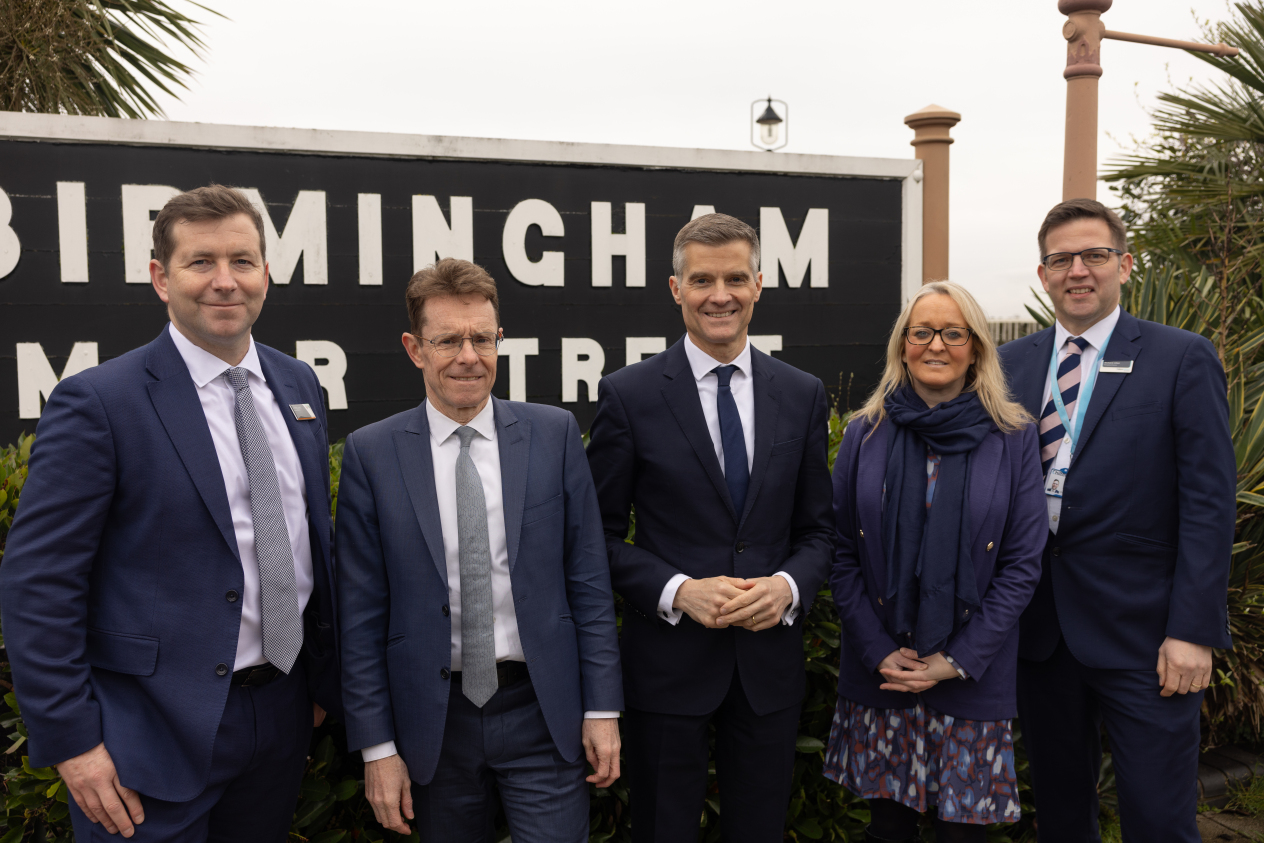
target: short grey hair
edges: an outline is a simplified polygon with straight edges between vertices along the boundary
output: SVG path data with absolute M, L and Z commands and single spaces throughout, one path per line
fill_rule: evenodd
M 758 235 L 751 226 L 734 217 L 717 212 L 698 217 L 684 226 L 677 235 L 674 242 L 672 260 L 673 275 L 680 281 L 684 282 L 685 258 L 685 248 L 690 242 L 710 246 L 720 246 L 737 241 L 746 242 L 750 247 L 750 266 L 752 277 L 758 275 L 761 253 Z

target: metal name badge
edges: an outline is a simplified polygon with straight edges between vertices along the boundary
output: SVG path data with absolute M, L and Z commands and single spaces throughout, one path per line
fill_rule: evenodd
M 1100 368 L 1101 372 L 1119 373 L 1126 374 L 1132 372 L 1134 361 L 1130 360 L 1122 360 L 1120 361 L 1102 361 Z
M 316 418 L 309 404 L 304 403 L 300 404 L 291 404 L 289 406 L 296 420 L 300 421 L 313 420 Z

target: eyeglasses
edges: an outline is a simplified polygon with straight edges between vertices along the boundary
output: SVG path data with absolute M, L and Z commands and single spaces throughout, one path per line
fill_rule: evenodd
M 449 358 L 456 357 L 460 352 L 467 339 L 477 355 L 486 357 L 496 355 L 502 338 L 496 333 L 478 333 L 468 336 L 463 336 L 455 334 L 445 334 L 430 339 L 414 334 L 416 338 L 430 344 L 435 354 L 441 357 Z
M 970 341 L 972 334 L 971 329 L 959 327 L 949 327 L 942 329 L 933 329 L 927 326 L 909 326 L 904 329 L 905 340 L 910 344 L 921 346 L 928 345 L 932 342 L 937 333 L 940 337 L 946 346 L 964 346 Z
M 1073 253 L 1069 252 L 1053 253 L 1043 257 L 1042 262 L 1049 271 L 1068 271 L 1072 267 L 1075 256 L 1080 256 L 1085 267 L 1096 267 L 1104 265 L 1111 259 L 1111 255 L 1122 255 L 1123 251 L 1113 248 L 1095 248 Z

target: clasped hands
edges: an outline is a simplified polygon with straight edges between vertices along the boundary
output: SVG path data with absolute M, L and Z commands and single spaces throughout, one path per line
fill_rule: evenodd
M 881 661 L 877 669 L 887 680 L 879 686 L 884 690 L 914 693 L 919 693 L 927 690 L 943 680 L 959 678 L 960 674 L 947 661 L 941 651 L 921 659 L 916 651 L 908 648 L 899 648 Z
M 698 623 L 708 628 L 723 628 L 734 626 L 753 631 L 760 631 L 776 626 L 792 603 L 793 597 L 789 584 L 783 576 L 775 576 L 744 579 L 725 576 L 685 580 L 678 588 L 673 603 L 673 608 L 682 610 Z

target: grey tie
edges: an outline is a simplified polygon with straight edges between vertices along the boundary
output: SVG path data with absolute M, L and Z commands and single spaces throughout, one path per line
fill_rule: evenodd
M 486 503 L 480 476 L 470 454 L 470 444 L 477 431 L 467 425 L 457 428 L 461 449 L 456 464 L 456 489 L 461 610 L 462 687 L 464 695 L 479 708 L 492 698 L 498 687 L 493 626 L 491 576 L 491 556 L 488 532 Z
M 235 392 L 235 426 L 248 476 L 250 501 L 260 585 L 260 600 L 263 653 L 268 662 L 288 675 L 303 644 L 302 621 L 298 603 L 295 568 L 272 451 L 254 404 L 245 369 L 234 366 L 225 373 Z

